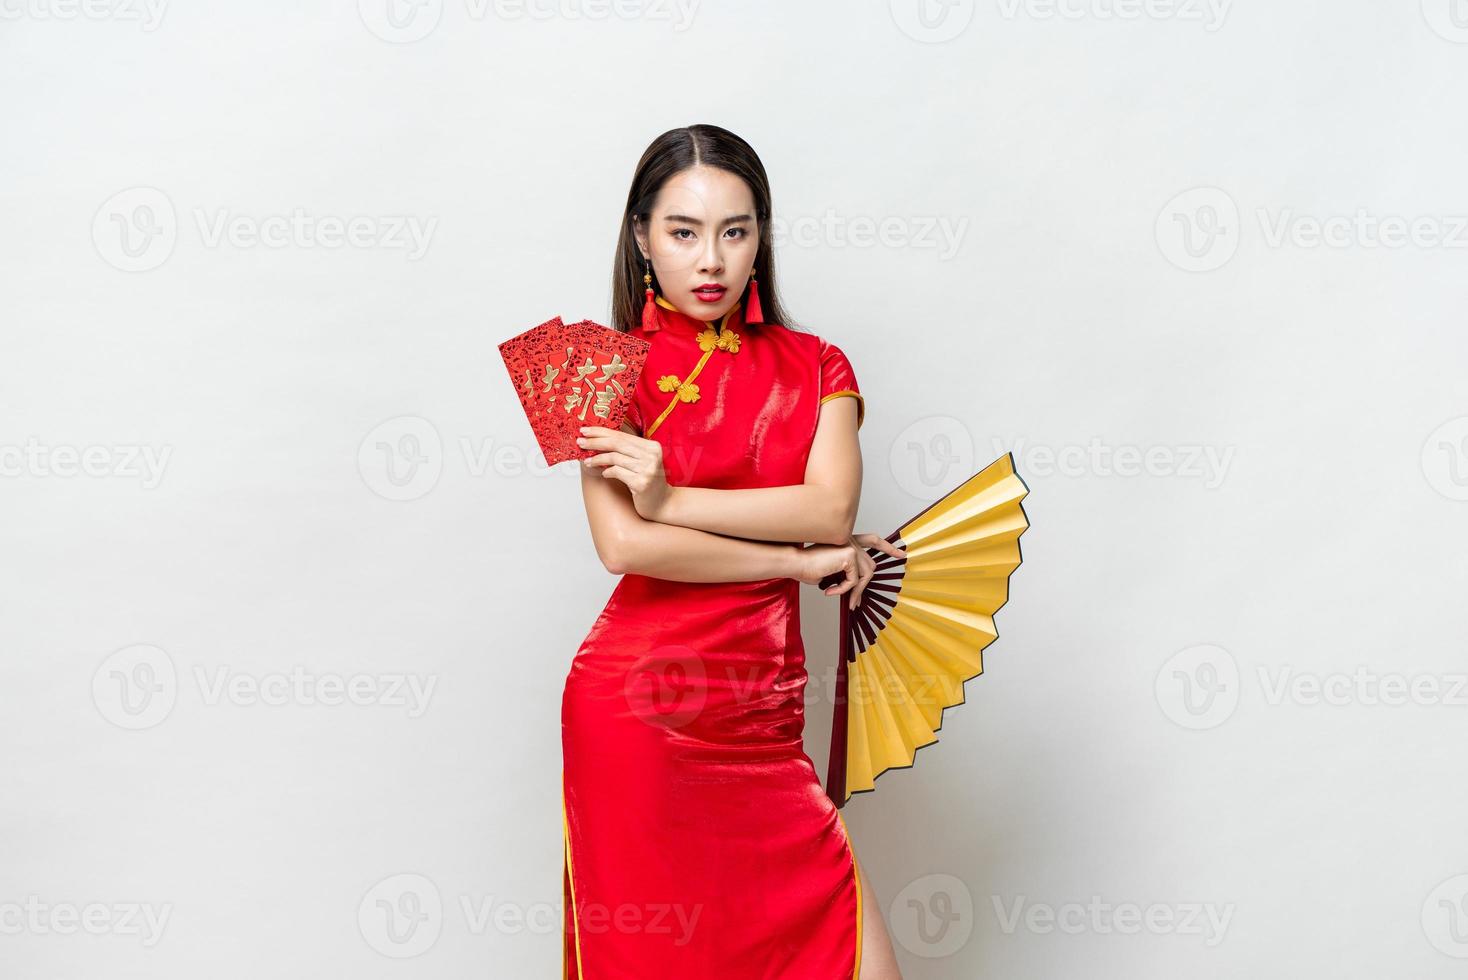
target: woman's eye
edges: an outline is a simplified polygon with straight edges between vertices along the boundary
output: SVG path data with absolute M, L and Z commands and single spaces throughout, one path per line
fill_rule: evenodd
M 747 229 L 739 227 L 729 229 L 729 233 L 735 235 L 735 237 L 745 237 L 748 233 Z
M 682 229 L 675 229 L 672 233 L 674 237 L 684 241 L 690 240 L 693 234 L 691 230 L 686 228 Z M 686 234 L 688 237 L 682 237 Z

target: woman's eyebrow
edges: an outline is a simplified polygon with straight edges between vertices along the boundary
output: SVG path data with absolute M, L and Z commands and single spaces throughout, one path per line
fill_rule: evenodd
M 669 221 L 689 224 L 702 227 L 703 223 L 701 220 L 690 216 L 674 214 L 665 215 L 665 220 Z M 751 220 L 753 216 L 749 214 L 741 214 L 726 218 L 721 222 L 721 226 L 728 225 L 743 221 Z

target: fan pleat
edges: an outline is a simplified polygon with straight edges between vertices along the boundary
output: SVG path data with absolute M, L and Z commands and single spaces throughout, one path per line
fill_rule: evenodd
M 870 675 L 874 681 L 875 697 L 880 700 L 887 715 L 891 717 L 903 746 L 897 761 L 888 765 L 907 765 L 911 763 L 917 748 L 937 740 L 935 732 L 918 702 L 925 692 L 912 690 L 907 686 L 908 680 L 895 662 L 887 654 L 885 638 L 882 638 L 866 654 L 872 659 Z
M 914 597 L 909 600 L 906 595 L 893 613 L 892 620 L 902 619 L 904 625 L 911 621 L 914 629 L 928 632 L 930 641 L 949 643 L 956 641 L 981 648 L 997 638 L 997 632 L 991 616 L 953 604 Z
M 870 759 L 871 781 L 879 773 L 889 768 L 911 764 L 918 746 L 937 740 L 935 735 L 919 713 L 915 718 L 899 710 L 889 699 L 890 689 L 883 681 L 883 668 L 877 648 L 871 648 L 859 661 L 858 674 L 862 679 L 857 689 L 860 700 L 860 711 L 864 718 Z M 863 788 L 872 784 L 868 780 Z
M 901 529 L 901 538 L 915 544 L 920 538 L 932 536 L 970 520 L 983 520 L 1010 507 L 1019 507 L 1019 501 L 1027 494 L 1027 489 L 1014 475 L 1011 464 L 1006 471 L 986 476 L 989 468 L 975 476 L 915 518 Z
M 963 701 L 962 682 L 982 670 L 972 670 L 968 664 L 955 664 L 943 651 L 918 639 L 898 625 L 884 632 L 882 641 L 891 661 L 902 666 L 904 682 L 924 716 L 930 730 L 935 731 L 940 727 L 943 709 Z
M 1017 560 L 1017 540 L 1024 527 L 1016 527 L 1011 518 L 991 518 L 977 519 L 973 528 L 957 528 L 963 534 L 946 534 L 938 536 L 917 535 L 908 550 L 908 565 L 921 563 L 927 566 L 942 568 L 947 558 L 960 568 L 966 560 L 978 560 L 982 565 L 992 561 Z
M 867 717 L 862 710 L 851 710 L 851 685 L 856 680 L 857 666 L 852 662 L 848 683 L 846 712 L 847 716 L 847 764 L 846 777 L 848 786 L 872 786 L 877 773 L 872 766 L 872 756 L 867 737 Z

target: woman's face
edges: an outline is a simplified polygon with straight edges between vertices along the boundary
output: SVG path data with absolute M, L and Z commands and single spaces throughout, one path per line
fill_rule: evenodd
M 740 299 L 754 263 L 758 247 L 759 234 L 752 191 L 741 178 L 725 170 L 700 165 L 685 170 L 668 179 L 658 193 L 645 226 L 640 223 L 635 231 L 644 259 L 650 262 L 661 294 L 681 312 L 705 321 L 720 319 Z

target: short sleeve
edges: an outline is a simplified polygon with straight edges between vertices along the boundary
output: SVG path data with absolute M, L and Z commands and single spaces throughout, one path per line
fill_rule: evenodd
M 864 399 L 860 392 L 853 369 L 847 357 L 839 347 L 822 339 L 819 353 L 820 403 L 839 397 L 852 397 L 857 400 L 858 430 L 864 420 Z

